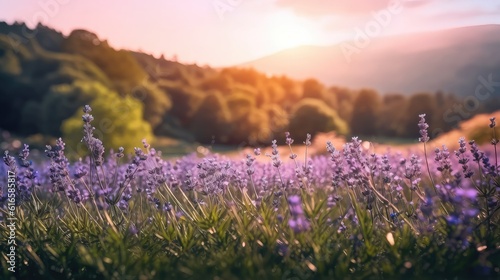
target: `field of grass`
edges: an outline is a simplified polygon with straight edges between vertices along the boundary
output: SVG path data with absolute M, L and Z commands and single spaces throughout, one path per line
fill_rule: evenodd
M 341 147 L 326 142 L 327 155 L 312 155 L 308 149 L 311 145 L 310 137 L 295 142 L 305 143 L 300 155 L 295 154 L 293 136 L 287 135 L 285 146 L 280 147 L 274 142 L 268 153 L 257 149 L 240 159 L 229 158 L 213 153 L 205 153 L 204 158 L 194 154 L 168 160 L 145 141 L 132 152 L 116 148 L 114 153 L 107 153 L 101 142 L 93 136 L 91 108 L 86 105 L 83 117 L 84 140 L 91 154 L 80 161 L 71 162 L 66 158 L 64 141 L 60 139 L 46 150 L 47 160 L 41 163 L 31 163 L 28 146 L 15 153 L 5 152 L 1 173 L 1 218 L 0 229 L 1 279 L 36 279 L 498 279 L 500 275 L 500 180 L 494 118 L 490 125 L 495 145 L 480 147 L 473 141 L 457 138 L 458 150 L 449 152 L 445 147 L 434 150 L 429 148 L 424 114 L 418 124 L 423 151 L 408 155 L 397 152 L 376 154 L 365 148 L 356 136 Z

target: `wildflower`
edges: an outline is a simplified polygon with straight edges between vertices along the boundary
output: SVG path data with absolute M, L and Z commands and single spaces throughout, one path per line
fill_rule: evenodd
M 497 176 L 497 172 L 495 166 L 490 163 L 490 158 L 486 156 L 485 155 L 482 159 L 483 166 L 487 173 L 493 176 Z
M 451 173 L 452 171 L 451 163 L 449 159 L 449 152 L 445 145 L 443 145 L 441 150 L 438 148 L 435 149 L 435 162 L 439 164 L 438 165 L 437 170 L 441 172 L 448 171 Z
M 471 140 L 470 142 L 469 140 L 470 150 L 471 148 L 470 152 L 472 153 L 473 157 L 473 161 L 475 161 L 479 163 L 484 156 L 484 153 L 479 150 L 477 145 L 474 140 Z
M 123 147 L 119 147 L 118 152 L 116 155 L 117 158 L 120 158 L 124 157 L 124 149 Z
M 475 199 L 477 195 L 477 191 L 475 189 L 471 188 L 464 189 L 460 188 L 461 189 L 457 189 L 455 193 L 456 197 L 457 200 L 460 201 L 463 199 L 468 199 L 473 200 Z
M 17 167 L 16 162 L 14 157 L 10 156 L 8 151 L 5 151 L 4 154 L 3 160 L 6 166 L 8 166 L 10 171 L 14 172 L 15 175 L 16 173 Z
M 129 209 L 129 205 L 127 201 L 123 200 L 120 200 L 118 203 L 118 207 L 123 211 L 127 211 Z
M 293 195 L 288 198 L 289 209 L 290 207 L 291 218 L 289 221 L 289 225 L 292 230 L 296 233 L 297 233 L 309 230 L 310 225 L 305 216 L 302 208 L 301 201 L 300 197 L 296 195 Z
M 272 163 L 274 167 L 278 168 L 281 166 L 282 162 L 279 158 L 279 152 L 277 148 L 277 141 L 275 140 L 272 141 L 272 147 L 271 145 L 272 151 L 272 155 L 270 156 L 272 160 Z
M 21 166 L 24 167 L 28 167 L 32 164 L 27 160 L 27 158 L 29 155 L 29 145 L 25 144 L 23 149 L 19 155 L 19 157 L 21 161 Z
M 136 157 L 141 161 L 145 161 L 148 157 L 140 148 L 135 147 L 134 149 Z
M 166 202 L 164 205 L 163 210 L 165 212 L 170 212 L 173 208 L 172 209 L 172 204 L 170 202 Z
M 428 133 L 427 128 L 428 130 L 429 126 L 425 121 L 425 118 L 426 114 L 421 114 L 419 115 L 420 119 L 418 124 L 419 130 L 420 128 L 419 132 L 421 136 L 419 139 L 419 142 L 421 142 L 425 143 L 429 141 Z
M 412 178 L 421 176 L 421 169 L 420 160 L 417 155 L 412 154 L 410 158 L 410 163 L 409 165 L 405 165 L 405 171 L 404 175 L 406 178 L 411 180 Z
M 142 143 L 144 148 L 147 149 L 151 146 L 148 144 L 146 139 L 142 139 Z
M 302 142 L 307 146 L 311 146 L 311 140 L 310 142 L 311 138 L 311 134 L 307 133 L 306 135 L 306 139 L 305 142 Z
M 63 191 L 68 186 L 72 184 L 68 177 L 69 173 L 68 168 L 69 163 L 68 160 L 64 154 L 65 144 L 61 138 L 59 138 L 54 146 L 47 145 L 45 151 L 47 155 L 51 161 L 49 178 L 53 186 L 53 191 Z
M 137 235 L 138 231 L 137 226 L 136 228 L 135 224 L 131 223 L 128 229 L 128 230 L 131 235 Z
M 429 196 L 427 196 L 425 200 L 425 202 L 420 205 L 420 209 L 422 212 L 426 217 L 430 217 L 432 215 L 433 209 L 433 201 L 431 197 Z
M 102 141 L 98 139 L 93 136 L 94 127 L 92 127 L 91 123 L 94 119 L 92 115 L 89 114 L 92 110 L 89 105 L 85 105 L 83 109 L 84 114 L 82 117 L 84 123 L 83 127 L 84 131 L 84 135 L 82 140 L 87 146 L 90 152 L 92 158 L 96 166 L 101 166 L 103 163 L 103 157 L 105 150 Z
M 464 178 L 468 178 L 472 177 L 473 173 L 470 169 L 468 165 L 469 160 L 466 156 L 465 154 L 467 149 L 466 146 L 466 142 L 464 137 L 460 137 L 462 138 L 459 138 L 459 147 L 458 151 L 455 151 L 455 154 L 458 159 L 458 163 L 461 165 L 463 174 L 464 174 Z
M 67 195 L 69 199 L 73 201 L 73 202 L 77 204 L 81 202 L 82 201 L 82 197 L 80 192 L 79 189 L 75 189 L 77 188 L 69 190 L 68 189 Z
M 255 157 L 253 157 L 249 154 L 247 154 L 246 164 L 248 168 L 247 170 L 247 174 L 250 175 L 254 174 L 255 170 L 254 170 L 253 166 L 252 166 L 255 160 Z
M 76 179 L 80 179 L 81 178 L 87 174 L 87 171 L 85 166 L 82 166 L 77 168 L 74 174 L 74 176 Z
M 285 132 L 286 141 L 285 139 L 285 141 L 287 145 L 292 145 L 294 141 L 290 136 L 290 133 L 289 132 Z
M 497 118 L 493 117 L 491 119 L 490 117 L 490 122 L 489 126 L 490 128 L 494 128 L 496 125 L 495 119 Z
M 277 144 L 277 140 L 272 140 L 272 155 L 278 155 L 279 151 L 278 153 L 277 146 L 278 148 Z
M 387 184 L 392 182 L 393 178 L 392 178 L 394 174 L 391 172 L 390 171 L 392 167 L 391 166 L 387 155 L 383 155 L 382 158 L 382 167 L 381 165 L 382 173 L 382 179 L 384 183 L 388 183 Z

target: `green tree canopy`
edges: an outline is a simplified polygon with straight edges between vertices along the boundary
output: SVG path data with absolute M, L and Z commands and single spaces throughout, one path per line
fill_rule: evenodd
M 146 75 L 144 71 L 132 55 L 128 51 L 122 50 L 116 50 L 109 46 L 106 41 L 101 42 L 96 34 L 83 30 L 74 30 L 63 43 L 62 50 L 69 53 L 75 53 L 87 58 L 93 62 L 113 81 L 125 81 L 133 85 L 141 84 L 140 83 Z
M 172 106 L 172 103 L 168 96 L 155 84 L 148 82 L 144 82 L 139 86 L 135 87 L 132 91 L 132 97 L 133 97 L 144 104 L 145 110 L 143 110 L 144 118 L 151 125 L 153 129 L 160 125 L 166 112 L 170 110 Z
M 303 97 L 306 98 L 310 98 L 323 99 L 324 97 L 324 92 L 325 88 L 324 87 L 320 82 L 315 79 L 308 79 L 304 81 L 303 86 Z
M 367 90 L 365 89 L 360 92 L 354 101 L 353 110 L 350 123 L 351 133 L 355 135 L 369 136 L 376 135 L 377 131 L 377 118 L 379 110 L 380 105 L 379 96 L 376 91 L 372 90 Z
M 39 118 L 41 121 L 41 126 L 43 133 L 54 136 L 61 136 L 61 126 L 64 121 L 74 115 L 80 107 L 91 102 L 95 98 L 99 96 L 104 95 L 110 90 L 100 83 L 96 82 L 80 81 L 76 81 L 71 84 L 64 84 L 52 86 L 43 100 L 41 104 L 41 114 Z
M 404 121 L 406 134 L 408 137 L 419 138 L 419 130 L 417 125 L 419 118 L 419 114 L 426 114 L 426 120 L 429 125 L 429 134 L 432 138 L 433 134 L 432 131 L 440 127 L 436 127 L 436 118 L 442 117 L 437 115 L 437 109 L 434 96 L 428 93 L 416 93 L 409 98 L 405 112 L 406 119 Z
M 348 127 L 344 120 L 339 118 L 336 112 L 328 107 L 322 100 L 307 98 L 300 101 L 292 110 L 292 112 L 289 126 L 290 132 L 294 135 L 305 135 L 308 133 L 314 136 L 316 133 L 321 132 L 335 131 L 340 134 L 348 134 Z
M 203 143 L 210 143 L 214 141 L 218 143 L 226 143 L 228 139 L 228 134 L 231 128 L 231 115 L 225 99 L 223 97 L 219 92 L 206 95 L 198 109 L 194 114 L 190 128 L 196 139 Z
M 269 118 L 266 112 L 256 107 L 254 99 L 247 95 L 242 93 L 238 93 L 232 95 L 227 98 L 227 103 L 231 116 L 231 122 L 230 131 L 228 139 L 228 143 L 238 145 L 245 143 L 246 144 L 256 144 L 265 140 L 266 140 L 269 135 Z
M 124 147 L 126 152 L 132 153 L 134 147 L 140 147 L 142 139 L 153 140 L 152 130 L 150 124 L 143 120 L 143 105 L 137 100 L 129 96 L 121 97 L 114 91 L 107 90 L 99 92 L 99 98 L 94 98 L 89 104 L 92 108 L 92 114 L 94 118 L 93 126 L 95 127 L 94 136 L 100 139 L 106 148 L 111 148 L 116 149 L 120 147 Z M 62 127 L 63 136 L 67 144 L 68 150 L 72 150 L 77 152 L 81 156 L 86 150 L 82 148 L 81 140 L 83 136 L 82 119 L 83 105 L 72 117 L 63 122 Z

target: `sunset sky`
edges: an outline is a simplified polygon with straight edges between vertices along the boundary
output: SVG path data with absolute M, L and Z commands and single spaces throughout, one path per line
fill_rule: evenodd
M 82 1 L 70 0 L 22 0 L 12 1 L 0 0 L 0 20 L 11 23 L 17 20 L 25 22 L 31 27 L 40 22 L 61 31 L 67 36 L 72 29 L 81 28 L 96 32 L 101 39 L 106 39 L 113 47 L 144 51 L 156 55 L 164 54 L 168 58 L 177 55 L 180 62 L 216 66 L 227 66 L 244 62 L 288 48 L 303 45 L 327 45 L 354 38 L 357 29 L 364 30 L 374 19 L 374 14 L 384 11 L 390 13 L 390 17 L 378 36 L 483 24 L 500 24 L 500 0 L 394 0 L 394 5 L 400 5 L 396 12 L 389 12 L 389 0 L 177 0 L 124 1 L 114 0 L 101 1 L 93 0 Z

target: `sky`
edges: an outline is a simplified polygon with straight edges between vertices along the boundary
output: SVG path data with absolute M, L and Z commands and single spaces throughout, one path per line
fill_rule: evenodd
M 304 45 L 332 45 L 342 41 L 355 39 L 362 32 L 376 36 L 384 36 L 484 24 L 500 24 L 500 0 L 153 0 L 143 1 L 121 0 L 85 0 L 0 0 L 0 21 L 21 21 L 32 27 L 39 23 L 52 27 L 66 35 L 75 29 L 84 29 L 94 32 L 103 40 L 107 40 L 113 47 L 148 52 L 158 57 L 162 54 L 168 59 L 176 56 L 179 62 L 217 67 L 236 65 L 286 49 Z

